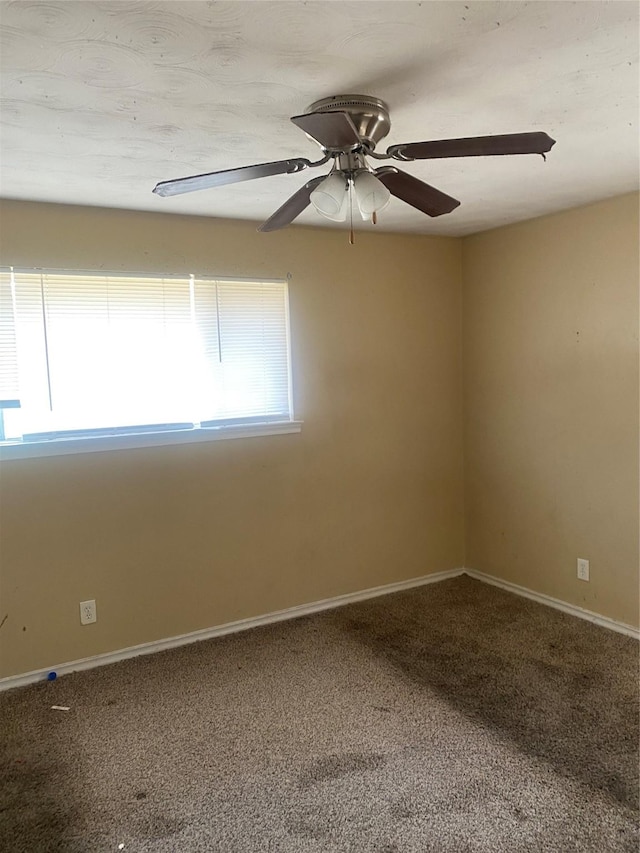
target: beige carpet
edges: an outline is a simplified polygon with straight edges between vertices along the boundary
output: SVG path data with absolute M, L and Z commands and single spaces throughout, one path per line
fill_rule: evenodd
M 463 853 L 477 851 L 638 852 L 638 644 L 632 640 L 464 577 L 428 587 L 257 630 L 69 676 L 0 695 L 0 849 L 14 853 L 48 851 L 71 853 L 194 851 L 312 853 Z M 50 710 L 54 703 L 72 708 L 67 712 Z

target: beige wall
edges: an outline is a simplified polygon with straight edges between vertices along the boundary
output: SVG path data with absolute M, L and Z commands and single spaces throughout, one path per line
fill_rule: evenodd
M 634 194 L 470 237 L 463 241 L 464 323 L 466 565 L 632 625 L 638 625 L 639 506 L 638 501 L 638 232 L 638 196 Z M 576 579 L 576 557 L 591 560 L 589 584 Z
M 348 246 L 345 231 L 292 228 L 270 235 L 257 234 L 252 224 L 109 210 L 4 202 L 0 208 L 1 263 L 26 266 L 278 277 L 290 272 L 295 413 L 305 421 L 302 434 L 6 462 L 2 466 L 0 613 L 0 676 L 20 673 L 336 595 L 463 565 L 461 322 L 461 245 L 457 239 L 358 233 L 355 247 Z M 99 622 L 86 628 L 79 625 L 78 601 L 96 598 Z
M 364 588 L 465 565 L 628 623 L 638 625 L 638 196 L 629 196 L 461 239 L 358 234 L 353 248 L 342 231 L 293 228 L 271 235 L 258 235 L 251 224 L 108 210 L 5 202 L 0 203 L 0 263 L 25 266 L 257 276 L 293 276 L 290 287 L 296 414 L 305 421 L 302 434 L 7 462 L 0 467 L 0 622 L 0 678 Z M 99 622 L 86 628 L 79 625 L 78 601 L 97 598 Z M 590 558 L 592 579 L 587 585 L 574 577 L 577 556 Z M 463 519 L 463 426 L 465 470 L 466 552 Z

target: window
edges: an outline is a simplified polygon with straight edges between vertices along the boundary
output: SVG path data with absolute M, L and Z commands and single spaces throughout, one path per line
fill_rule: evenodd
M 119 435 L 190 432 L 202 433 L 237 428 L 292 423 L 287 288 L 286 281 L 249 281 L 204 278 L 199 276 L 159 277 L 112 274 L 0 270 L 0 401 L 5 443 L 46 443 Z

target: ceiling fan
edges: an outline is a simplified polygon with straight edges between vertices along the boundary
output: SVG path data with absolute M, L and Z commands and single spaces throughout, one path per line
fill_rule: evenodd
M 405 162 L 424 159 L 521 154 L 546 154 L 556 142 L 545 133 L 535 132 L 396 144 L 389 147 L 384 155 L 375 151 L 376 144 L 388 134 L 391 127 L 388 106 L 381 100 L 370 96 L 349 94 L 324 98 L 310 105 L 305 114 L 292 117 L 291 121 L 322 148 L 323 158 L 313 162 L 305 158 L 295 158 L 163 181 L 156 185 L 153 192 L 161 196 L 170 196 L 280 174 L 292 174 L 333 161 L 329 174 L 311 178 L 257 229 L 263 233 L 286 227 L 311 203 L 321 215 L 335 221 L 345 221 L 349 212 L 353 216 L 353 196 L 361 217 L 376 222 L 378 212 L 387 207 L 391 194 L 431 217 L 449 213 L 459 206 L 459 201 L 392 165 L 371 168 L 367 158 Z

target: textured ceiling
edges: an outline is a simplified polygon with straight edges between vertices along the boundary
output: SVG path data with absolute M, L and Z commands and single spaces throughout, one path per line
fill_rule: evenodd
M 393 128 L 378 150 L 394 143 L 498 133 L 544 130 L 558 141 L 545 162 L 538 155 L 411 162 L 406 170 L 461 200 L 460 208 L 435 220 L 394 199 L 380 217 L 379 229 L 422 233 L 465 234 L 638 189 L 638 3 L 632 2 L 295 2 L 35 2 L 0 2 L 2 88 L 0 193 L 3 197 L 258 220 L 265 219 L 317 171 L 277 176 L 173 198 L 159 198 L 150 191 L 159 180 L 297 156 L 317 159 L 321 151 L 288 120 L 318 98 L 341 93 L 365 93 L 387 100 Z M 296 222 L 302 224 L 330 226 L 310 208 Z

